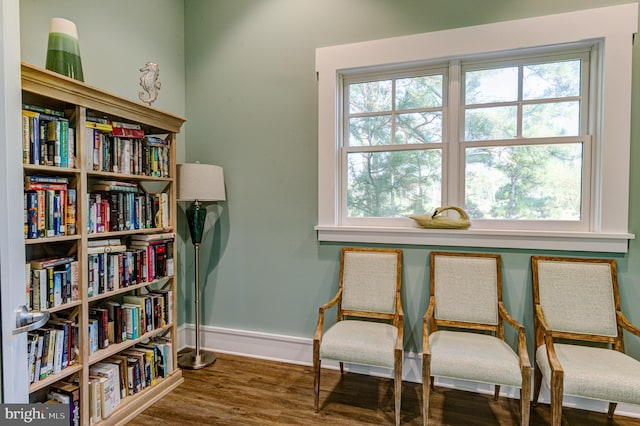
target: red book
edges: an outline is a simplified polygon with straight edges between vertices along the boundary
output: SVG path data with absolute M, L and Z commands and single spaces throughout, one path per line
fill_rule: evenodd
M 112 131 L 112 135 L 115 137 L 140 139 L 144 138 L 144 130 L 140 129 L 134 129 L 119 127 L 113 127 Z

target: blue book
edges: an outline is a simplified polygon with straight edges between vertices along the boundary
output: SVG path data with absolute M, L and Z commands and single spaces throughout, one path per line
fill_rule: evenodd
M 65 235 L 61 231 L 62 227 L 61 212 L 61 201 L 60 194 L 56 193 L 53 198 L 53 231 L 55 236 Z
M 58 306 L 63 303 L 62 298 L 62 291 L 63 281 L 65 280 L 64 276 L 66 271 L 53 271 L 53 307 Z
M 40 164 L 41 159 L 40 152 L 40 132 L 39 130 L 40 126 L 39 121 L 39 117 L 37 116 L 31 118 L 30 134 L 31 142 L 31 164 Z
M 98 351 L 98 319 L 89 319 L 89 343 L 90 355 Z
M 33 239 L 38 238 L 38 219 L 37 215 L 38 209 L 38 199 L 36 191 L 29 191 L 27 194 L 27 210 L 28 232 L 28 238 Z

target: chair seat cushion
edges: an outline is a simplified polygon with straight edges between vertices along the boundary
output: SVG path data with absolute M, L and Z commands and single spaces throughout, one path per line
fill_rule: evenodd
M 320 358 L 381 367 L 394 368 L 394 350 L 398 332 L 397 328 L 392 325 L 384 323 L 354 320 L 344 320 L 336 323 L 323 333 L 320 349 Z
M 453 378 L 493 384 L 506 385 L 521 388 L 522 380 L 518 357 L 508 344 L 501 339 L 493 336 L 469 332 L 445 331 L 436 331 L 429 336 L 431 359 L 431 376 Z
M 564 371 L 564 394 L 594 399 L 620 403 L 640 404 L 640 362 L 623 353 L 609 349 L 567 344 L 553 344 L 558 360 Z M 550 384 L 551 372 L 546 350 L 546 345 L 541 345 L 536 352 L 536 361 L 548 385 Z

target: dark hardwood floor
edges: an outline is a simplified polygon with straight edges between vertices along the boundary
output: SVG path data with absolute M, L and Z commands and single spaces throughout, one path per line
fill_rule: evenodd
M 130 426 L 184 425 L 378 425 L 394 423 L 392 380 L 346 373 L 341 381 L 339 371 L 323 370 L 321 381 L 320 412 L 315 414 L 313 406 L 313 375 L 311 367 L 301 366 L 222 354 L 218 354 L 218 360 L 211 366 L 198 371 L 183 370 L 185 381 L 181 386 L 149 408 L 131 422 Z M 431 398 L 430 425 L 519 425 L 519 402 L 505 397 L 495 402 L 491 396 L 437 387 Z M 606 414 L 565 408 L 563 410 L 563 425 L 640 426 L 640 420 L 616 415 L 612 421 L 608 421 Z M 402 392 L 402 407 L 401 420 L 403 425 L 422 425 L 420 384 L 404 382 Z M 532 408 L 531 425 L 548 425 L 550 421 L 549 406 L 544 403 Z

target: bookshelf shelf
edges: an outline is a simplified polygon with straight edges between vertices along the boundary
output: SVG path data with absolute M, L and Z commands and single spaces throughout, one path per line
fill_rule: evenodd
M 81 235 L 75 234 L 77 235 L 72 235 L 53 237 L 36 238 L 30 239 L 24 239 L 25 245 L 49 244 L 67 241 L 81 240 Z
M 24 171 L 28 174 L 41 173 L 61 175 L 75 175 L 80 174 L 80 170 L 76 168 L 65 168 L 61 167 L 40 165 L 28 164 L 23 164 Z
M 90 172 L 87 172 L 87 176 L 91 178 L 102 178 L 109 179 L 128 180 L 145 181 L 172 182 L 172 178 L 161 177 L 155 176 L 142 175 L 128 174 L 109 172 L 99 172 L 94 171 Z
M 50 313 L 53 313 L 65 310 L 83 305 L 81 300 L 76 300 L 78 301 L 74 301 L 62 304 L 51 308 L 44 309 L 41 311 L 46 311 Z
M 74 374 L 79 372 L 82 370 L 83 366 L 79 364 L 74 364 L 58 373 L 47 377 L 31 384 L 29 388 L 29 392 L 33 393 L 45 388 Z
M 91 419 L 92 399 L 90 388 L 97 372 L 105 362 L 121 372 L 147 375 L 156 359 L 168 361 L 160 368 L 154 385 L 122 398 L 109 416 L 96 422 L 101 425 L 124 424 L 184 381 L 177 363 L 176 287 L 176 244 L 166 235 L 158 241 L 140 235 L 176 232 L 176 136 L 186 119 L 29 64 L 22 63 L 22 124 L 23 172 L 25 183 L 25 282 L 32 309 L 57 303 L 53 308 L 41 309 L 52 314 L 46 326 L 29 333 L 27 355 L 34 370 L 51 360 L 45 357 L 44 346 L 54 351 L 57 363 L 66 354 L 74 354 L 73 364 L 58 373 L 28 385 L 29 402 L 41 402 L 64 383 L 71 383 L 80 395 L 73 403 L 79 407 L 80 425 L 97 424 Z M 145 321 L 152 321 L 157 328 L 136 338 L 117 343 L 111 331 L 128 332 L 124 319 L 130 309 Z M 110 339 L 108 346 L 90 355 L 90 344 L 97 327 L 99 339 Z M 148 228 L 105 232 L 94 231 L 107 229 L 122 229 L 130 223 Z M 137 362 L 128 358 L 133 351 L 144 352 Z M 112 383 L 120 390 L 123 382 Z M 168 274 L 158 279 L 147 278 Z M 140 284 L 126 285 L 141 280 Z
M 89 357 L 89 364 L 94 364 L 133 346 L 155 336 L 160 335 L 174 327 L 174 324 L 167 324 L 166 326 L 153 330 L 144 334 L 137 339 L 127 340 L 121 343 L 111 344 L 106 348 L 97 351 Z
M 122 231 L 105 232 L 99 233 L 95 233 L 87 234 L 87 239 L 96 239 L 105 238 L 105 239 L 125 236 L 137 234 L 144 234 L 164 232 L 168 229 L 158 228 L 145 228 L 141 229 Z
M 165 277 L 148 282 L 145 282 L 131 286 L 117 289 L 100 294 L 92 296 L 88 298 L 88 302 L 91 303 L 102 300 L 110 298 L 119 294 L 131 292 L 132 290 L 136 290 L 144 288 L 153 285 L 158 284 L 165 283 L 169 280 L 175 278 L 172 276 Z

